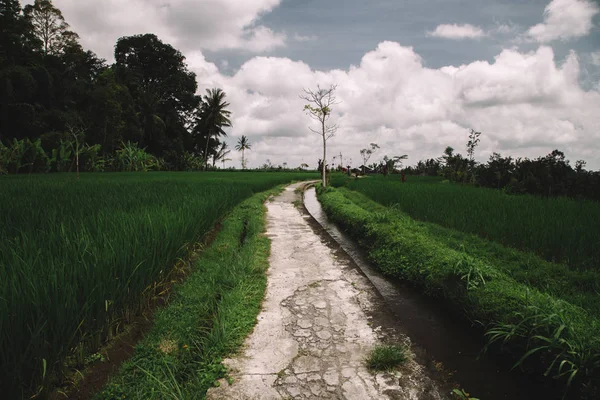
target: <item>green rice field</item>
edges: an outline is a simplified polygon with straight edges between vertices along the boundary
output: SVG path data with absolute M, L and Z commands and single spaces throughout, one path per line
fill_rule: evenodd
M 398 177 L 372 176 L 357 180 L 338 175 L 332 179 L 332 186 L 343 186 L 362 193 L 384 206 L 396 206 L 417 220 L 431 222 L 463 232 L 474 234 L 518 249 L 532 252 L 550 261 L 562 262 L 574 268 L 586 270 L 597 270 L 600 265 L 600 203 L 582 200 L 577 201 L 566 198 L 542 198 L 529 195 L 509 195 L 497 190 L 480 188 L 464 185 L 445 183 L 438 178 L 422 177 L 409 177 L 406 183 L 402 184 Z
M 41 384 L 60 377 L 67 358 L 76 364 L 118 331 L 124 322 L 144 308 L 147 295 L 165 278 L 179 258 L 186 256 L 190 245 L 200 240 L 226 214 L 236 205 L 253 194 L 290 181 L 309 179 L 317 176 L 304 173 L 237 173 L 159 173 L 83 174 L 78 182 L 74 175 L 24 176 L 9 176 L 0 178 L 0 328 L 1 392 L 16 398 L 35 391 Z
M 439 299 L 459 317 L 483 328 L 489 346 L 506 351 L 514 358 L 515 365 L 564 383 L 566 398 L 597 398 L 600 376 L 600 226 L 600 204 L 595 202 L 508 195 L 500 191 L 449 183 L 433 178 L 410 177 L 404 184 L 393 177 L 372 176 L 356 179 L 334 174 L 331 181 L 333 188 L 320 191 L 319 198 L 326 213 L 359 241 L 373 263 L 386 275 L 408 281 L 429 296 Z

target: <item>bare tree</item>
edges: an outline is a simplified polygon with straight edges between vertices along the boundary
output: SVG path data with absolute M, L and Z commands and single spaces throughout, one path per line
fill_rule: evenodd
M 79 126 L 74 125 L 70 124 L 67 124 L 67 128 L 74 141 L 69 143 L 72 150 L 75 154 L 76 172 L 76 179 L 79 180 L 80 165 L 79 160 L 79 156 L 84 144 L 85 134 L 86 129 Z
M 328 125 L 327 123 L 331 116 L 332 112 L 332 106 L 338 103 L 335 96 L 336 85 L 332 85 L 329 89 L 324 89 L 317 85 L 317 91 L 310 89 L 304 89 L 304 94 L 300 95 L 300 98 L 310 103 L 304 106 L 304 111 L 312 118 L 318 121 L 320 126 L 318 130 L 308 127 L 311 131 L 321 136 L 323 144 L 323 160 L 327 160 L 326 155 L 326 148 L 327 140 L 334 136 L 339 127 L 336 125 Z M 326 162 L 324 161 L 321 168 L 323 188 L 327 186 L 326 177 Z

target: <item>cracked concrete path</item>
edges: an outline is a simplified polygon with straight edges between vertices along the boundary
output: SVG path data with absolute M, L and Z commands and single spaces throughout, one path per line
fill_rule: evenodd
M 335 253 L 307 222 L 310 216 L 304 215 L 293 204 L 302 198 L 296 190 L 306 183 L 297 183 L 287 187 L 284 192 L 267 203 L 267 234 L 272 240 L 267 292 L 257 324 L 252 334 L 248 337 L 240 354 L 224 361 L 230 372 L 232 384 L 223 379 L 218 387 L 208 390 L 209 399 L 386 399 L 443 399 L 435 382 L 426 376 L 424 368 L 412 359 L 394 373 L 371 374 L 365 367 L 365 360 L 373 346 L 385 339 L 382 327 L 374 327 L 369 312 L 378 302 L 369 281 L 354 268 L 336 257 Z M 394 339 L 409 344 L 408 337 Z

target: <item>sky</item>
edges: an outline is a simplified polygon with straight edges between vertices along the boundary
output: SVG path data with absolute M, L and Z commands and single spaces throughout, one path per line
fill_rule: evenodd
M 313 122 L 303 111 L 302 90 L 335 85 L 338 104 L 334 107 L 331 122 L 340 126 L 335 136 L 327 142 L 329 163 L 339 164 L 341 154 L 344 164 L 361 165 L 360 150 L 376 142 L 380 148 L 368 162 L 378 162 L 385 156 L 408 155 L 408 164 L 441 155 L 448 145 L 464 155 L 470 128 L 482 132 L 475 159 L 485 162 L 493 152 L 520 157 L 536 158 L 559 148 L 573 162 L 586 159 L 588 169 L 600 169 L 600 0 L 161 0 L 53 0 L 69 24 L 80 35 L 82 45 L 112 63 L 114 45 L 119 37 L 135 34 L 154 33 L 184 53 L 189 69 L 197 74 L 199 93 L 216 86 L 226 91 L 233 117 L 227 140 L 232 149 L 240 136 L 247 135 L 253 148 L 245 154 L 251 168 L 267 163 L 297 167 L 303 162 L 314 168 L 322 154 L 321 138 L 310 130 Z M 226 166 L 240 166 L 241 155 L 233 150 Z

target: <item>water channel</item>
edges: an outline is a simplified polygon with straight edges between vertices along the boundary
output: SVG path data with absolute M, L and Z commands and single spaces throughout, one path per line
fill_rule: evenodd
M 318 223 L 345 252 L 368 278 L 382 296 L 385 305 L 393 315 L 397 323 L 397 329 L 411 338 L 413 350 L 423 365 L 442 364 L 446 372 L 451 371 L 453 381 L 475 397 L 485 400 L 502 400 L 561 399 L 562 393 L 530 378 L 518 371 L 510 371 L 510 365 L 507 361 L 481 353 L 484 343 L 481 331 L 473 328 L 469 323 L 454 317 L 439 301 L 433 300 L 420 293 L 405 282 L 395 281 L 383 276 L 371 265 L 357 243 L 328 219 L 319 202 L 314 188 L 308 188 L 304 194 L 304 206 L 310 214 Z

